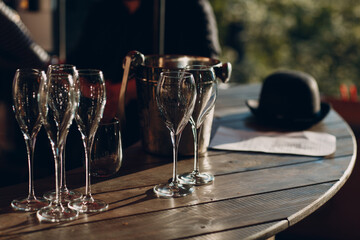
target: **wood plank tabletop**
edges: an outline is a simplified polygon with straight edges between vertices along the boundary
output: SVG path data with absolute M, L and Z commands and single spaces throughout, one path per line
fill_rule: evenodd
M 335 154 L 324 157 L 315 157 L 294 155 L 210 150 L 200 158 L 201 169 L 215 175 L 215 182 L 210 185 L 195 187 L 194 193 L 185 197 L 173 199 L 156 198 L 152 190 L 154 185 L 167 181 L 172 175 L 172 161 L 170 157 L 161 157 L 145 153 L 139 143 L 124 150 L 123 166 L 115 176 L 101 180 L 93 179 L 92 190 L 94 196 L 109 203 L 108 211 L 90 214 L 81 214 L 76 221 L 57 223 L 39 223 L 34 212 L 28 213 L 14 211 L 10 206 L 11 199 L 23 196 L 27 191 L 27 183 L 0 188 L 0 239 L 7 239 L 171 239 L 264 239 L 270 237 L 296 223 L 315 211 L 335 194 L 342 186 L 350 175 L 356 159 L 356 142 L 353 134 L 347 123 L 332 109 L 329 114 L 323 121 L 308 130 L 336 135 L 337 145 Z M 244 99 L 257 98 L 261 87 L 255 84 L 234 86 L 225 85 L 220 87 L 213 126 L 213 133 L 220 125 L 238 129 L 251 129 L 254 119 L 244 104 Z M 67 179 L 69 187 L 84 191 L 84 173 L 81 168 L 68 172 Z M 53 178 L 36 180 L 35 187 L 38 194 L 54 188 Z M 182 157 L 178 164 L 178 172 L 190 171 L 193 166 L 193 157 Z

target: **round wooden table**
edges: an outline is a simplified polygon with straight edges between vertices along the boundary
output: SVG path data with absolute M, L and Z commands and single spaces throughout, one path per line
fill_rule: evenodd
M 35 213 L 27 213 L 17 212 L 11 209 L 10 203 L 13 198 L 23 196 L 27 191 L 27 183 L 0 189 L 0 238 L 5 239 L 175 239 L 181 238 L 200 239 L 262 239 L 270 237 L 296 223 L 315 211 L 333 196 L 343 185 L 351 173 L 356 157 L 356 142 L 353 134 L 348 125 L 335 111 L 331 111 L 323 121 L 309 129 L 310 131 L 325 132 L 336 136 L 337 148 L 334 154 L 324 157 L 316 157 L 248 152 L 222 151 L 209 150 L 201 159 L 201 169 L 215 175 L 215 182 L 210 185 L 198 187 L 192 195 L 175 199 L 160 199 L 155 197 L 152 191 L 154 185 L 167 181 L 172 175 L 171 157 L 161 157 L 145 153 L 139 143 L 125 150 L 123 164 L 118 174 L 112 178 L 93 181 L 92 190 L 94 196 L 109 203 L 109 211 L 92 214 L 82 214 L 76 221 L 60 223 L 39 223 Z M 220 88 L 217 102 L 213 129 L 223 126 L 245 130 L 254 119 L 244 104 L 244 100 L 258 97 L 260 85 L 232 86 Z M 85 178 L 81 168 L 68 173 L 67 179 L 68 187 L 83 191 Z M 38 194 L 53 188 L 55 181 L 51 178 L 37 181 L 35 185 Z M 180 172 L 192 170 L 194 160 L 189 157 L 180 159 L 178 166 Z

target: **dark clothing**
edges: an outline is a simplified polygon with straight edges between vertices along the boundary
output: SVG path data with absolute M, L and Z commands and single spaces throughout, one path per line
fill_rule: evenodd
M 50 58 L 47 52 L 45 51 L 31 39 L 30 33 L 20 19 L 19 15 L 5 4 L 4 2 L 0 0 L 0 79 L 1 77 L 0 86 L 0 100 L 9 102 L 11 98 L 11 85 L 13 77 L 17 68 L 46 68 Z
M 132 50 L 136 50 L 144 54 L 156 54 L 153 50 L 153 35 L 154 29 L 153 24 L 154 4 L 153 0 L 143 0 L 140 6 L 135 13 L 130 14 L 127 9 L 120 0 L 104 0 L 95 4 L 90 11 L 87 19 L 83 28 L 83 32 L 77 46 L 72 53 L 69 54 L 67 62 L 75 65 L 79 68 L 98 68 L 103 70 L 106 79 L 110 79 L 114 82 L 121 82 L 122 72 L 122 62 L 126 54 Z M 209 57 L 218 57 L 220 53 L 220 49 L 217 36 L 217 28 L 214 16 L 210 5 L 207 0 L 167 0 L 165 6 L 165 37 L 164 54 L 180 54 L 195 55 Z
M 44 68 L 49 61 L 50 57 L 46 51 L 45 51 L 31 39 L 30 33 L 26 27 L 22 22 L 18 14 L 10 8 L 5 5 L 5 3 L 0 0 L 0 65 L 1 69 L 14 69 L 22 67 Z

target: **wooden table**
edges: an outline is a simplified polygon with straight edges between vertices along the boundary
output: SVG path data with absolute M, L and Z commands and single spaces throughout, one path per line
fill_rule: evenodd
M 313 157 L 242 152 L 218 151 L 209 151 L 201 160 L 201 169 L 214 174 L 216 178 L 212 185 L 197 187 L 193 195 L 175 199 L 157 199 L 152 192 L 152 187 L 169 179 L 172 173 L 171 159 L 158 157 L 144 153 L 139 143 L 125 150 L 123 165 L 117 176 L 103 181 L 93 182 L 92 190 L 95 197 L 106 201 L 110 204 L 109 211 L 92 214 L 81 214 L 78 220 L 62 223 L 39 223 L 35 213 L 16 212 L 9 207 L 11 200 L 27 192 L 27 184 L 21 184 L 0 189 L 0 238 L 5 239 L 174 239 L 182 238 L 199 239 L 261 239 L 270 237 L 303 219 L 330 199 L 343 185 L 351 173 L 356 157 L 356 142 L 352 131 L 336 112 L 331 111 L 324 121 L 309 130 L 330 133 L 337 137 L 337 149 L 334 155 L 323 157 Z M 260 85 L 246 85 L 220 89 L 216 108 L 214 129 L 221 125 L 238 129 L 248 128 L 254 120 L 244 104 L 244 99 L 258 97 Z M 83 189 L 84 181 L 83 171 L 78 169 L 68 174 L 68 187 Z M 40 193 L 53 188 L 53 178 L 36 181 L 36 192 Z M 193 161 L 190 157 L 179 160 L 179 172 L 192 170 Z

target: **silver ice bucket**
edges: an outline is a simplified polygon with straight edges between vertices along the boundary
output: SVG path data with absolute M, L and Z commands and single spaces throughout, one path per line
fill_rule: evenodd
M 138 103 L 138 112 L 141 128 L 140 132 L 143 149 L 150 153 L 161 155 L 172 155 L 172 147 L 169 130 L 166 127 L 163 120 L 160 115 L 156 101 L 156 86 L 161 72 L 165 69 L 169 69 L 174 70 L 182 68 L 190 64 L 213 66 L 217 78 L 223 82 L 227 82 L 231 73 L 231 63 L 222 63 L 218 60 L 210 58 L 204 57 L 184 55 L 149 55 L 145 56 L 139 52 L 135 51 L 130 51 L 125 58 L 123 66 L 124 72 L 119 100 L 120 105 L 119 110 L 119 116 L 124 120 L 125 97 L 126 87 L 128 79 L 135 78 L 136 82 Z M 199 141 L 199 150 L 200 154 L 206 152 L 210 139 L 214 110 L 212 110 L 205 119 Z M 180 141 L 179 152 L 180 155 L 194 155 L 194 146 L 193 137 L 190 125 L 189 123 L 184 130 Z

